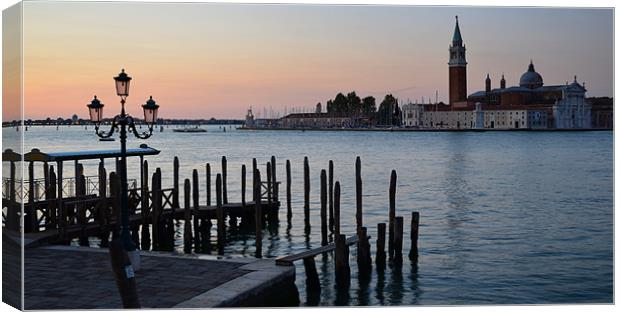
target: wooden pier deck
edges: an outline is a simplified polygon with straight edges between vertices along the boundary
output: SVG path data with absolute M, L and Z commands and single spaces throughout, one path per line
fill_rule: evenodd
M 135 273 L 140 304 L 144 308 L 197 308 L 254 306 L 273 305 L 277 303 L 274 299 L 282 295 L 282 289 L 295 289 L 289 296 L 293 301 L 279 303 L 285 305 L 296 305 L 295 268 L 276 266 L 274 260 L 255 259 L 251 258 L 217 259 L 212 257 L 189 255 L 173 255 L 155 252 L 141 252 L 142 269 Z M 28 249 L 25 253 L 25 309 L 31 310 L 44 309 L 121 309 L 122 305 L 110 264 L 110 257 L 107 249 L 67 246 L 48 246 Z

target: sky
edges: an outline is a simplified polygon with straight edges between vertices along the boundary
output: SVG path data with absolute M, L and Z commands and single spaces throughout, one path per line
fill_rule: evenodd
M 109 118 L 120 111 L 119 99 L 115 93 L 113 77 L 123 68 L 133 78 L 127 104 L 128 113 L 142 117 L 141 107 L 151 94 L 159 105 L 161 118 L 230 118 L 243 119 L 249 106 L 262 117 L 265 110 L 283 113 L 293 108 L 311 110 L 319 102 L 324 103 L 340 92 L 356 91 L 359 96 L 374 96 L 378 103 L 389 92 L 404 101 L 434 98 L 437 91 L 439 101 L 448 101 L 448 51 L 457 14 L 467 54 L 468 94 L 484 89 L 485 74 L 490 73 L 493 87 L 497 87 L 503 72 L 509 86 L 517 85 L 531 58 L 546 84 L 564 84 L 576 75 L 579 82 L 586 82 L 587 96 L 613 96 L 613 10 L 607 9 L 441 7 L 395 6 L 279 5 L 181 3 L 73 2 L 25 2 L 23 9 L 23 59 L 25 118 L 68 117 L 74 114 L 87 118 L 87 105 L 95 94 L 105 104 L 104 115 Z M 5 112 L 3 120 L 11 120 L 15 117 Z M 12 97 L 5 94 L 4 103 L 11 103 Z

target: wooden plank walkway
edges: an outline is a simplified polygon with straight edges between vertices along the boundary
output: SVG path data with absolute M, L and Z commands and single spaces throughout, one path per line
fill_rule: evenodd
M 335 243 L 330 243 L 330 244 L 313 249 L 309 250 L 299 253 L 281 257 L 276 258 L 276 265 L 283 266 L 293 266 L 295 261 L 302 260 L 309 257 L 313 257 L 317 255 L 335 250 Z M 346 240 L 346 244 L 349 246 L 356 244 L 359 240 L 357 235 L 355 235 L 350 237 Z

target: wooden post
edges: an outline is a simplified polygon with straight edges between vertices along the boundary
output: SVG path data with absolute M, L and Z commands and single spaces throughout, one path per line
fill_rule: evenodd
M 100 247 L 105 248 L 109 246 L 110 225 L 109 224 L 109 207 L 107 204 L 100 207 L 100 209 L 97 213 L 99 220 L 98 220 L 101 227 L 100 240 Z M 98 194 L 101 201 L 107 201 L 107 173 L 103 161 L 100 161 L 98 169 Z
M 37 232 L 37 222 L 35 202 L 34 171 L 34 162 L 30 161 L 28 167 L 28 175 L 29 179 L 28 188 L 29 191 L 28 196 L 28 202 L 29 204 L 27 214 L 28 218 L 24 221 L 26 225 L 25 228 L 25 232 Z
M 254 183 L 255 205 L 255 242 L 256 250 L 255 255 L 258 259 L 262 257 L 262 218 L 261 195 L 261 190 L 260 181 L 261 179 L 260 172 L 257 168 L 253 173 L 254 179 Z
M 246 204 L 246 167 L 244 163 L 241 168 L 241 195 L 242 207 L 245 208 Z
M 347 287 L 350 285 L 350 278 L 349 255 L 349 248 L 346 242 L 346 236 L 341 234 L 336 236 L 335 245 L 335 262 L 336 284 L 338 288 Z
M 390 260 L 394 255 L 394 228 L 395 208 L 395 204 L 396 184 L 397 178 L 396 171 L 392 170 L 391 174 L 389 192 L 389 221 L 388 226 L 389 224 L 388 235 L 388 251 Z
M 115 221 L 112 231 L 112 236 L 113 240 L 120 237 L 120 182 L 120 176 L 115 172 L 111 172 L 109 175 L 110 193 L 110 197 L 112 197 L 112 208 L 110 216 L 110 222 L 113 218 Z
M 222 177 L 221 175 L 222 181 L 222 188 L 223 204 L 227 204 L 228 203 L 227 190 L 227 161 L 226 156 L 222 156 L 221 165 L 222 163 Z
M 386 258 L 385 248 L 386 224 L 384 223 L 379 223 L 377 227 L 376 255 L 375 259 L 378 271 L 385 268 Z
M 291 198 L 291 173 L 290 162 L 287 158 L 286 163 L 286 186 L 287 206 L 287 218 L 289 221 L 292 217 Z
M 367 233 L 367 227 L 360 227 L 360 236 L 357 238 L 359 239 L 357 257 L 357 261 L 360 272 L 365 274 L 369 272 L 372 268 L 371 261 L 372 263 L 371 256 L 370 245 Z
M 21 210 L 21 205 L 17 204 L 16 197 L 16 189 L 15 185 L 16 173 L 16 167 L 14 161 L 10 161 L 10 167 L 9 192 L 9 198 L 10 204 L 7 211 L 8 213 L 8 218 L 7 222 L 8 224 L 8 228 L 15 231 L 20 231 L 20 221 L 19 210 Z
M 189 179 L 185 179 L 184 184 L 184 202 L 185 206 L 184 215 L 184 253 L 191 253 L 192 249 L 192 240 L 193 242 L 192 233 L 191 220 L 192 216 L 192 212 L 190 202 L 190 190 L 191 188 Z
M 420 216 L 419 212 L 414 211 L 413 213 L 412 211 L 411 228 L 411 232 L 410 236 L 411 242 L 411 246 L 410 250 L 409 255 L 410 260 L 417 260 L 418 256 L 418 242 L 419 224 L 419 220 Z
M 199 214 L 199 180 L 198 173 L 197 169 L 194 169 L 192 175 L 193 184 L 192 187 L 193 211 L 193 227 L 195 247 L 196 251 L 200 249 L 200 226 L 199 221 L 200 223 Z
M 50 196 L 49 191 L 49 183 L 50 185 L 49 176 L 49 166 L 48 162 L 45 161 L 43 166 L 44 174 L 44 191 L 45 199 L 48 200 L 49 200 Z
M 272 194 L 273 188 L 272 181 L 272 170 L 271 163 L 267 162 L 266 166 L 267 182 L 267 202 L 268 212 L 271 208 L 272 202 Z
M 207 206 L 210 206 L 211 204 L 211 168 L 209 163 L 207 163 L 206 166 L 206 186 Z
M 329 209 L 329 227 L 330 231 L 334 232 L 334 200 L 333 196 L 334 190 L 334 172 L 333 161 L 329 159 L 328 177 L 328 181 L 329 187 L 328 191 Z
M 58 215 L 58 225 L 61 230 L 61 236 L 64 237 L 66 229 L 66 217 L 63 206 L 63 161 L 57 161 L 58 174 L 57 189 L 57 204 L 56 204 Z
M 361 161 L 359 155 L 356 159 L 355 167 L 356 179 L 355 183 L 356 187 L 356 230 L 358 237 L 361 237 L 360 232 L 363 225 L 363 221 L 362 198 L 362 190 L 361 167 Z
M 397 216 L 399 217 L 395 217 L 394 230 L 394 259 L 398 261 L 402 261 L 402 257 L 403 235 L 403 217 L 401 216 Z
M 253 158 L 252 163 L 252 172 L 253 176 L 255 174 L 257 169 L 258 169 L 257 165 L 257 161 L 256 158 Z M 253 178 L 253 190 L 257 189 L 256 188 L 256 186 L 257 180 Z M 260 185 L 260 180 L 258 182 Z M 256 200 L 256 198 L 253 199 Z
M 328 229 L 327 218 L 327 180 L 326 171 L 323 169 L 320 176 L 320 196 L 321 206 L 320 210 L 321 226 L 321 242 L 322 246 L 328 245 L 328 240 L 327 233 Z
M 276 160 L 275 156 L 271 156 L 271 171 L 272 177 L 271 179 L 273 183 L 272 193 L 273 193 L 274 202 L 278 202 L 279 200 L 277 179 L 276 170 Z
M 306 287 L 310 290 L 320 290 L 320 283 L 316 267 L 315 261 L 313 256 L 309 257 L 303 258 L 303 260 L 306 276 Z
M 46 223 L 46 229 L 49 230 L 57 228 L 57 223 L 56 200 L 55 202 L 56 194 L 56 176 L 53 165 L 49 167 L 49 179 L 48 192 L 49 196 L 48 198 L 49 202 Z
M 81 233 L 79 237 L 79 245 L 89 247 L 89 242 L 88 237 L 85 232 L 85 230 L 87 223 L 86 208 L 85 204 L 78 204 L 77 218 L 81 227 Z M 76 193 L 79 189 L 79 194 L 78 198 L 86 196 L 86 184 L 85 177 L 82 172 L 78 179 L 76 187 Z
M 306 229 L 310 229 L 310 210 L 309 212 L 310 206 L 309 202 L 310 200 L 310 182 L 308 157 L 304 157 L 304 220 Z
M 340 185 L 339 181 L 335 181 L 334 194 L 334 232 L 336 236 L 340 235 Z
M 160 233 L 160 209 L 161 201 L 160 182 L 161 176 L 160 178 L 161 171 L 158 167 L 152 177 L 152 227 L 152 239 L 153 251 L 160 250 L 161 246 Z
M 222 186 L 222 176 L 219 174 L 217 174 L 216 179 L 216 201 L 217 209 L 216 207 L 217 223 L 217 236 L 218 252 L 223 255 L 224 243 L 224 237 L 225 225 L 224 214 L 222 204 L 222 191 L 223 193 Z
M 179 160 L 177 156 L 174 157 L 173 168 L 173 190 L 174 188 L 173 195 L 173 201 L 172 206 L 175 207 L 179 207 Z
M 123 308 L 140 308 L 140 305 L 137 290 L 134 272 L 133 268 L 126 252 L 123 247 L 123 243 L 118 239 L 113 241 L 109 250 L 112 268 L 114 273 L 116 282 L 123 304 Z
M 141 205 L 142 220 L 141 237 L 141 250 L 150 250 L 151 245 L 151 241 L 149 225 L 150 203 L 149 196 L 150 196 L 148 183 L 149 177 L 148 163 L 147 160 L 144 160 L 142 173 L 143 175 L 142 179 L 143 183 L 141 193 L 142 200 Z

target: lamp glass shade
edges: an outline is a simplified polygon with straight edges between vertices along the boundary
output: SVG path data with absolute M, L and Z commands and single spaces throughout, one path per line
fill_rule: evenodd
M 146 123 L 150 125 L 154 124 L 157 120 L 158 108 L 160 107 L 156 103 L 152 98 L 152 95 L 147 102 L 145 103 L 147 104 L 142 105 L 144 112 L 144 119 Z
M 129 94 L 129 90 L 130 82 L 132 78 L 127 75 L 124 71 L 124 69 L 123 68 L 120 74 L 116 77 L 114 77 L 114 78 L 116 85 L 117 95 L 122 96 L 128 96 Z
M 87 105 L 89 112 L 90 118 L 92 122 L 97 123 L 101 122 L 103 118 L 103 109 L 104 105 L 98 100 L 96 96 L 95 96 L 91 103 Z

